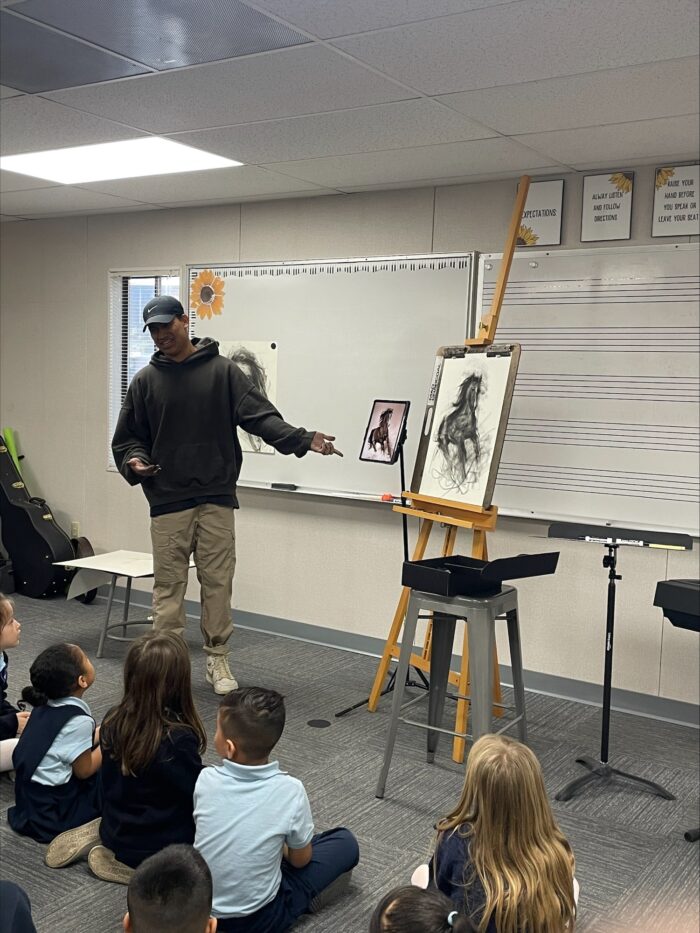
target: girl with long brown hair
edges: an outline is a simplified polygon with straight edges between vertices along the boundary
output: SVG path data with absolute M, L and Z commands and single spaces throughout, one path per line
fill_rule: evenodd
M 127 884 L 134 869 L 146 858 L 173 843 L 193 844 L 194 838 L 193 805 L 194 786 L 202 768 L 201 755 L 206 747 L 206 732 L 193 702 L 189 651 L 181 636 L 168 632 L 151 632 L 132 642 L 126 657 L 123 671 L 124 689 L 122 701 L 105 715 L 101 728 L 103 809 L 99 831 L 89 839 L 77 830 L 56 839 L 46 857 L 53 868 L 66 865 L 89 852 L 88 863 L 93 873 L 104 880 Z
M 437 824 L 438 837 L 433 863 L 435 883 L 458 907 L 466 912 L 479 933 L 560 933 L 573 929 L 575 912 L 574 889 L 574 859 L 570 846 L 555 822 L 547 796 L 540 765 L 532 751 L 521 743 L 503 736 L 487 735 L 476 742 L 470 752 L 462 794 L 456 807 Z

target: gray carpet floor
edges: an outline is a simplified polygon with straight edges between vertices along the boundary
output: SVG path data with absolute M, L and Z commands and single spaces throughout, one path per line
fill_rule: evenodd
M 366 933 L 372 909 L 385 891 L 405 882 L 430 849 L 434 821 L 458 800 L 464 769 L 451 761 L 449 743 L 443 739 L 434 764 L 425 763 L 423 732 L 403 725 L 400 730 L 384 801 L 373 797 L 388 724 L 389 700 L 383 700 L 376 715 L 361 709 L 338 721 L 332 714 L 368 694 L 378 662 L 373 658 L 238 628 L 234 633 L 232 666 L 241 684 L 274 687 L 287 697 L 288 724 L 276 754 L 285 768 L 305 782 L 318 830 L 346 824 L 357 835 L 362 855 L 348 896 L 336 905 L 299 924 L 304 933 Z M 553 804 L 558 821 L 574 848 L 581 891 L 577 930 L 596 931 L 698 931 L 699 845 L 685 842 L 683 830 L 699 824 L 698 731 L 680 725 L 613 712 L 611 732 L 611 761 L 615 766 L 663 784 L 678 798 L 672 803 L 621 784 L 588 791 L 571 802 Z M 117 933 L 125 908 L 126 888 L 95 880 L 84 863 L 53 871 L 43 865 L 44 847 L 11 831 L 4 814 L 13 801 L 13 786 L 4 779 L 0 783 L 0 876 L 21 883 L 30 895 L 38 933 Z M 29 664 L 44 646 L 62 640 L 79 643 L 96 664 L 97 680 L 85 697 L 98 720 L 119 697 L 125 644 L 108 641 L 105 659 L 94 658 L 105 601 L 86 606 L 60 599 L 40 601 L 17 597 L 17 616 L 23 624 L 21 645 L 10 653 L 10 698 L 15 699 L 28 679 Z M 541 761 L 551 796 L 576 773 L 575 757 L 582 752 L 597 756 L 600 742 L 600 712 L 597 708 L 528 692 L 527 711 L 531 746 Z M 192 648 L 194 697 L 212 739 L 218 701 L 206 683 L 197 620 L 190 619 L 187 634 Z M 315 717 L 330 720 L 329 728 L 315 729 L 306 723 Z M 216 761 L 213 747 L 205 754 L 208 764 Z

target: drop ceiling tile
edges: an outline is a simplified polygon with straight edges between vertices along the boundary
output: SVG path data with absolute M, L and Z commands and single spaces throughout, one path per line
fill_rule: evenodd
M 158 0 L 112 0 L 102 3 L 91 0 L 24 0 L 20 8 L 22 15 L 57 28 L 159 70 L 163 70 L 262 52 L 308 42 L 307 37 L 237 0 Z
M 97 209 L 62 210 L 59 212 L 49 212 L 27 213 L 23 215 L 24 219 L 31 220 L 35 220 L 52 218 L 58 216 L 63 216 L 67 217 L 74 216 L 99 216 L 121 214 L 127 214 L 136 212 L 140 213 L 146 211 L 156 211 L 161 210 L 161 205 L 154 205 L 139 203 L 138 204 L 116 207 L 101 207 Z
M 572 0 L 523 0 L 516 2 L 345 39 L 333 43 L 350 54 L 410 86 L 432 95 L 511 84 L 662 60 L 697 55 L 698 0 Z
M 88 113 L 84 113 L 38 97 L 24 96 L 3 101 L 0 107 L 0 154 L 6 155 L 129 139 L 140 138 L 149 135 L 140 130 L 108 121 Z
M 0 14 L 0 83 L 32 93 L 105 81 L 146 72 L 147 68 L 138 66 L 106 52 L 23 19 L 3 10 Z
M 613 168 L 620 163 L 635 164 L 644 159 L 656 157 L 662 160 L 697 158 L 698 149 L 699 123 L 697 114 L 645 121 L 517 136 L 518 141 L 553 159 L 578 169 L 588 163 L 599 162 L 604 153 L 608 167 Z
M 507 135 L 512 135 L 657 118 L 697 112 L 700 106 L 700 87 L 699 60 L 695 57 L 678 60 L 631 66 L 624 68 L 446 95 L 439 98 L 444 104 Z
M 92 210 L 98 211 L 116 207 L 139 207 L 138 202 L 121 199 L 104 194 L 68 186 L 58 186 L 47 188 L 10 192 L 0 194 L 0 213 L 26 216 L 32 214 L 59 214 Z
M 232 200 L 242 197 L 282 192 L 290 190 L 315 189 L 315 184 L 291 179 L 286 176 L 254 166 L 241 166 L 204 171 L 89 183 L 81 187 L 86 190 L 154 204 L 210 200 Z
M 452 176 L 444 178 L 435 178 L 414 182 L 405 182 L 385 183 L 377 185 L 349 185 L 342 188 L 342 192 L 357 193 L 387 190 L 404 189 L 408 186 L 412 187 L 434 186 L 443 187 L 490 182 L 498 182 L 512 178 L 520 178 L 524 172 L 533 177 L 551 176 L 553 171 L 551 165 L 520 170 L 488 172 L 472 175 L 472 174 Z M 557 173 L 557 178 L 565 177 L 566 172 Z
M 276 121 L 260 122 L 173 136 L 176 141 L 248 163 L 265 163 L 313 158 L 325 156 L 434 144 L 495 136 L 494 132 L 423 97 L 413 100 Z
M 308 189 L 283 191 L 259 195 L 247 196 L 240 196 L 228 199 L 214 199 L 190 201 L 168 202 L 159 206 L 165 209 L 173 209 L 199 207 L 215 207 L 225 204 L 237 204 L 249 202 L 257 203 L 265 201 L 306 198 L 333 195 L 338 196 L 338 191 L 317 187 L 312 190 Z
M 353 0 L 349 2 L 322 0 L 257 0 L 257 6 L 295 25 L 320 38 L 336 37 L 404 24 L 462 12 L 477 8 L 498 5 L 510 0 L 418 0 Z
M 499 138 L 407 149 L 377 152 L 272 164 L 275 170 L 328 187 L 344 190 L 349 187 L 391 185 L 397 183 L 427 183 L 436 179 L 463 178 L 476 174 L 516 171 L 520 172 L 531 168 L 553 166 L 554 162 L 546 157 L 533 152 L 503 137 Z
M 48 95 L 52 99 L 107 118 L 160 133 L 201 129 L 362 106 L 415 96 L 387 80 L 321 46 L 306 46 L 248 58 L 100 86 L 70 90 Z
M 13 88 L 0 85 L 0 99 L 4 99 L 16 96 L 22 94 L 23 92 Z
M 9 192 L 35 189 L 40 188 L 55 187 L 56 185 L 49 181 L 17 173 L 4 170 L 0 170 L 0 192 Z

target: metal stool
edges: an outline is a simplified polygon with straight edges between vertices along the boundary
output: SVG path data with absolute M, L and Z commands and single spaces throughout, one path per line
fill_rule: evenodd
M 428 730 L 427 743 L 427 761 L 433 762 L 440 733 L 460 735 L 452 730 L 440 728 L 447 690 L 455 629 L 457 618 L 467 622 L 470 674 L 470 710 L 473 733 L 461 736 L 476 739 L 492 731 L 493 658 L 495 642 L 495 620 L 504 613 L 507 621 L 516 716 L 499 730 L 499 734 L 517 723 L 519 740 L 527 742 L 525 703 L 517 603 L 517 589 L 505 585 L 499 593 L 490 596 L 446 597 L 412 590 L 407 609 L 396 676 L 391 716 L 383 765 L 375 793 L 378 798 L 383 798 L 398 727 L 399 721 Z M 431 651 L 428 725 L 401 717 L 402 711 L 426 698 L 424 694 L 402 705 L 406 676 L 415 639 L 417 620 L 421 611 L 433 612 L 433 627 Z

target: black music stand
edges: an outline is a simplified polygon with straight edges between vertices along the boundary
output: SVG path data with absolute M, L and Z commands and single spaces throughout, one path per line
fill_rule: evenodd
M 608 550 L 603 559 L 603 567 L 608 569 L 608 585 L 601 742 L 600 760 L 584 755 L 575 760 L 590 772 L 573 780 L 554 796 L 557 801 L 567 801 L 584 789 L 588 784 L 598 781 L 609 784 L 616 776 L 668 800 L 677 799 L 659 784 L 612 767 L 608 759 L 611 700 L 616 581 L 623 578 L 616 573 L 618 548 L 623 545 L 690 550 L 692 546 L 692 537 L 682 535 L 599 526 L 588 526 L 566 523 L 554 523 L 549 528 L 548 536 L 601 544 Z

